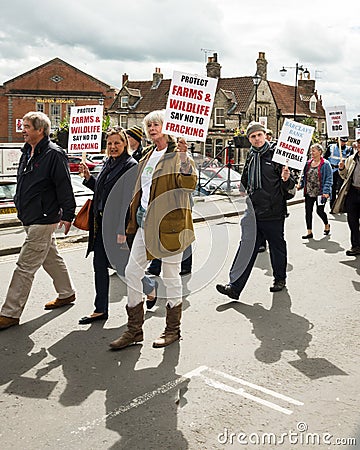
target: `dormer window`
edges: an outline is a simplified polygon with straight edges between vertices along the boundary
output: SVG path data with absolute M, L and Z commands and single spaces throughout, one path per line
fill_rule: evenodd
M 315 96 L 314 95 L 310 98 L 309 107 L 309 108 L 312 113 L 316 113 L 317 100 Z
M 127 96 L 121 96 L 121 108 L 128 108 L 129 102 L 129 97 Z

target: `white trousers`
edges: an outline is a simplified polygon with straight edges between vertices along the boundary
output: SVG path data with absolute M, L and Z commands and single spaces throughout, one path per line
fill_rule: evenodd
M 146 255 L 146 248 L 144 240 L 144 229 L 139 227 L 134 238 L 128 263 L 125 270 L 125 280 L 127 285 L 128 301 L 128 307 L 133 308 L 142 302 L 142 280 L 149 262 Z M 181 278 L 179 274 L 181 268 L 182 252 L 173 256 L 162 258 L 163 282 L 166 288 L 167 305 L 171 308 L 179 305 L 182 301 L 182 285 Z

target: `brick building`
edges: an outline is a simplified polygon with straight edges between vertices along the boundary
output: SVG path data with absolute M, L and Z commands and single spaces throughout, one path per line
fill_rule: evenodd
M 106 109 L 112 104 L 116 94 L 115 88 L 87 74 L 58 58 L 56 58 L 6 82 L 0 88 L 0 142 L 24 142 L 20 130 L 17 131 L 17 119 L 21 119 L 27 111 L 41 111 L 47 114 L 51 120 L 52 130 L 56 129 L 60 121 L 70 114 L 70 106 L 82 106 L 92 104 L 103 104 Z
M 123 75 L 121 88 L 117 90 L 63 61 L 56 58 L 6 82 L 0 88 L 0 142 L 22 142 L 22 134 L 16 131 L 16 121 L 31 109 L 45 112 L 51 119 L 53 131 L 65 116 L 69 115 L 70 107 L 103 103 L 112 124 L 120 125 L 125 128 L 142 124 L 144 116 L 154 109 L 165 109 L 171 80 L 163 78 L 160 68 L 156 68 L 151 80 L 142 81 L 132 81 L 127 74 Z M 213 157 L 223 150 L 234 137 L 234 132 L 238 129 L 244 130 L 249 122 L 255 118 L 263 120 L 274 132 L 276 137 L 279 133 L 285 118 L 293 118 L 294 94 L 295 87 L 267 80 L 267 62 L 264 52 L 260 52 L 256 61 L 255 73 L 260 77 L 257 88 L 253 81 L 254 76 L 246 76 L 226 78 L 221 78 L 221 66 L 215 53 L 209 58 L 206 66 L 207 76 L 219 79 L 206 143 L 195 142 L 195 151 Z M 326 131 L 325 115 L 321 100 L 315 88 L 315 81 L 308 78 L 299 80 L 297 92 L 297 122 L 309 117 L 314 119 L 317 130 L 324 136 Z M 232 148 L 231 161 L 241 162 L 245 155 L 246 150 Z M 222 154 L 218 159 L 224 159 Z
M 267 127 L 274 131 L 275 137 L 279 134 L 285 118 L 293 118 L 294 92 L 294 87 L 267 80 L 267 62 L 264 52 L 259 52 L 255 71 L 259 78 L 259 84 L 255 85 L 253 76 L 248 76 L 225 78 L 221 78 L 221 66 L 218 61 L 216 53 L 208 59 L 206 67 L 208 77 L 218 78 L 218 83 L 206 143 L 195 143 L 195 150 L 207 156 L 214 157 L 222 151 L 234 137 L 234 132 L 238 129 L 245 130 L 248 123 L 256 118 L 264 121 Z M 120 125 L 125 128 L 141 124 L 144 116 L 154 109 L 165 109 L 171 80 L 163 78 L 160 68 L 156 68 L 152 80 L 144 81 L 131 81 L 127 74 L 123 75 L 122 85 L 113 103 L 108 110 L 112 123 Z M 305 79 L 299 79 L 297 94 L 297 121 L 301 121 L 307 117 L 313 117 L 317 129 L 321 134 L 326 132 L 325 113 L 322 106 L 322 102 L 315 89 L 315 80 Z M 246 150 L 233 148 L 230 157 L 231 161 L 240 162 L 244 159 Z M 223 159 L 224 152 L 218 159 Z

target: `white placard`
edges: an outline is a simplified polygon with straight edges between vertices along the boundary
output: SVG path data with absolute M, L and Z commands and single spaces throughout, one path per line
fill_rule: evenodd
M 276 147 L 273 158 L 273 161 L 277 162 L 283 165 L 286 165 L 291 168 L 302 170 L 307 159 L 308 149 L 310 145 L 312 136 L 314 131 L 314 127 L 308 126 L 289 119 L 285 119 Z
M 218 79 L 175 71 L 174 71 L 169 93 L 165 114 L 165 118 L 162 129 L 162 133 L 179 137 L 183 137 L 190 141 L 198 141 L 205 142 L 207 137 L 207 132 L 209 125 Z
M 21 153 L 20 149 L 14 149 L 4 148 L 0 150 L 0 173 L 4 175 L 16 175 L 18 169 Z
M 69 125 L 68 153 L 101 153 L 102 122 L 103 116 L 103 105 L 89 105 L 87 106 L 77 106 L 71 107 L 71 111 Z
M 327 127 L 327 133 L 329 138 L 338 137 L 343 137 L 348 136 L 348 126 L 345 106 L 335 106 L 331 107 L 325 107 Z
M 360 128 L 355 128 L 355 140 L 356 140 L 360 139 Z
M 263 128 L 267 128 L 267 118 L 268 120 L 267 116 L 261 116 L 258 118 L 258 122 L 263 126 L 265 127 Z

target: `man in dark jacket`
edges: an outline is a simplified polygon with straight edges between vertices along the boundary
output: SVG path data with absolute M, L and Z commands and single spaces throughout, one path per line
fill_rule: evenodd
M 44 309 L 52 309 L 72 303 L 75 299 L 75 292 L 65 264 L 57 249 L 54 232 L 56 228 L 64 226 L 64 233 L 68 234 L 75 212 L 75 200 L 72 188 L 66 153 L 49 139 L 51 122 L 43 112 L 28 112 L 23 119 L 23 134 L 25 142 L 20 160 L 17 177 L 17 185 L 16 194 L 14 199 L 18 214 L 26 233 L 26 238 L 19 255 L 16 267 L 0 314 L 0 330 L 19 324 L 19 319 L 27 301 L 36 271 L 42 266 L 52 279 L 58 295 L 56 299 L 46 304 Z
M 143 135 L 143 131 L 141 127 L 136 125 L 126 130 L 126 134 L 127 134 L 132 152 L 132 157 L 138 162 L 139 162 L 143 155 L 142 156 L 143 150 L 142 143 Z
M 295 181 L 290 175 L 289 168 L 272 161 L 273 153 L 273 148 L 266 139 L 266 129 L 258 122 L 251 122 L 247 129 L 247 136 L 251 145 L 242 176 L 242 190 L 248 192 L 247 209 L 241 222 L 242 232 L 241 241 L 230 271 L 230 283 L 223 285 L 219 284 L 215 286 L 219 292 L 233 299 L 238 299 L 249 277 L 257 256 L 259 247 L 265 238 L 268 243 L 274 279 L 274 283 L 270 290 L 272 292 L 280 291 L 285 288 L 286 282 L 287 250 L 284 235 L 284 222 L 287 214 L 286 199 L 288 192 L 295 187 Z

